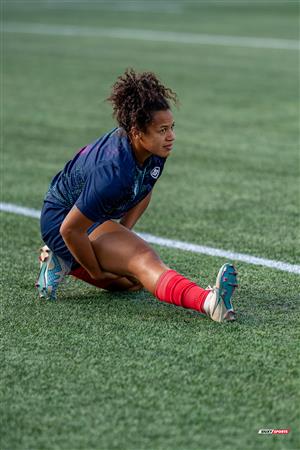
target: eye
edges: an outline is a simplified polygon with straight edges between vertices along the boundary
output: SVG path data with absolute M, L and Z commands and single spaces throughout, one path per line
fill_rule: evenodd
M 168 129 L 164 128 L 160 130 L 160 134 L 165 134 L 167 130 Z

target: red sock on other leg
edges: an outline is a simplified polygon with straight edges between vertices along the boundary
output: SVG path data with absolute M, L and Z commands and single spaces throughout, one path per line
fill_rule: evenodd
M 202 288 L 195 283 L 189 280 L 174 270 L 168 270 L 162 274 L 157 283 L 155 291 L 155 296 L 161 301 L 174 304 L 186 308 L 196 310 L 203 314 L 205 314 L 203 307 L 206 298 L 210 290 L 206 290 Z

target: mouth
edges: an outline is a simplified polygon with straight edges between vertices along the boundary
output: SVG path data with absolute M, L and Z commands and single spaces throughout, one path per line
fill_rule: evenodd
M 169 144 L 171 145 L 165 145 L 164 148 L 169 151 L 171 151 L 172 150 L 173 144 Z

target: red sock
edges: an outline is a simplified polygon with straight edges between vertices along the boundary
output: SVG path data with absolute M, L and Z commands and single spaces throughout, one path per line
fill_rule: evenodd
M 157 283 L 155 291 L 155 295 L 159 300 L 177 305 L 189 309 L 194 309 L 204 314 L 205 314 L 203 307 L 206 298 L 210 290 L 206 290 L 200 287 L 195 283 L 187 279 L 183 276 L 173 270 L 168 270 L 162 274 Z

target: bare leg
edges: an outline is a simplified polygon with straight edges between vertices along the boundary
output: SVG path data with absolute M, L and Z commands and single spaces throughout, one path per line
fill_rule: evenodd
M 161 261 L 159 257 L 148 244 L 134 233 L 116 222 L 111 221 L 107 221 L 92 232 L 90 236 L 94 251 L 101 267 L 106 271 L 128 278 L 129 280 L 136 279 L 149 291 L 154 294 L 156 285 L 159 278 L 169 268 Z
M 93 231 L 90 236 L 90 241 L 103 272 L 104 277 L 99 282 L 104 289 L 121 289 L 132 290 L 141 285 L 162 301 L 186 308 L 194 309 L 208 316 L 213 320 L 220 322 L 226 320 L 234 320 L 234 312 L 231 300 L 234 290 L 237 285 L 236 272 L 234 266 L 228 263 L 222 265 L 217 276 L 215 286 L 211 289 L 204 289 L 175 271 L 168 268 L 149 245 L 135 234 L 118 223 L 107 221 Z M 56 263 L 54 254 L 45 246 L 47 255 L 42 264 L 37 286 L 41 297 L 56 299 L 55 291 L 59 282 L 49 283 L 49 273 L 59 274 L 53 270 L 58 266 L 61 271 L 61 262 Z M 81 278 L 86 282 L 86 278 Z
M 110 277 L 108 276 L 101 280 L 96 280 L 92 279 L 86 270 L 81 267 L 72 270 L 70 275 L 87 283 L 95 286 L 99 288 L 111 291 L 136 291 L 142 289 L 143 287 L 137 279 L 133 278 L 123 277 L 109 273 Z M 112 279 L 111 275 L 114 275 Z

